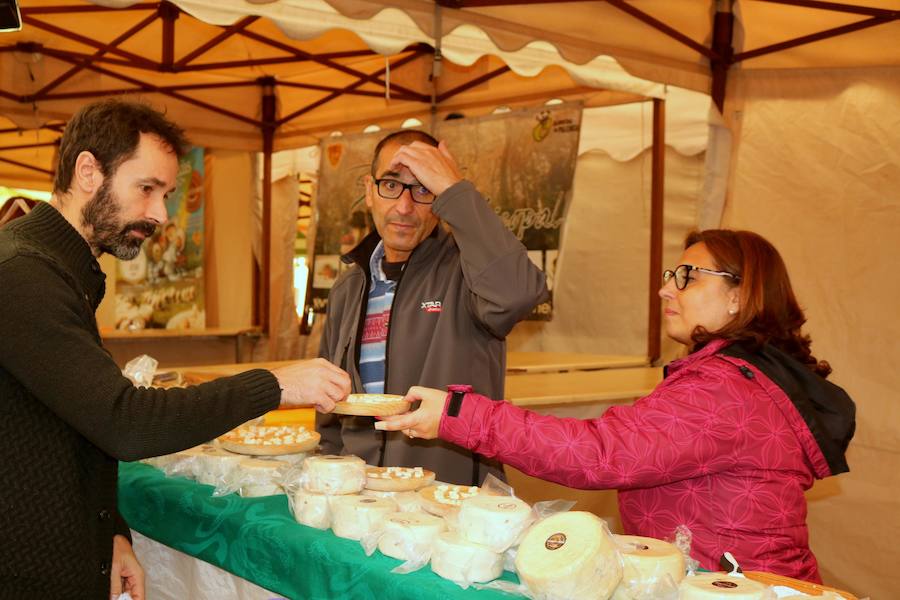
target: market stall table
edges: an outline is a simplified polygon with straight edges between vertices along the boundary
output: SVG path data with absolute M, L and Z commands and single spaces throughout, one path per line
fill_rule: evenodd
M 297 524 L 290 512 L 287 497 L 280 495 L 258 498 L 242 498 L 235 494 L 213 498 L 213 488 L 179 477 L 166 477 L 159 469 L 138 463 L 121 463 L 119 477 L 119 510 L 132 529 L 163 544 L 222 568 L 261 587 L 291 598 L 389 598 L 393 600 L 446 600 L 471 598 L 501 600 L 510 596 L 494 590 L 463 589 L 452 582 L 438 577 L 427 567 L 401 576 L 389 572 L 402 561 L 383 556 L 377 551 L 370 557 L 366 556 L 359 542 L 336 537 L 329 529 L 324 531 Z M 504 573 L 503 580 L 518 581 L 512 573 Z

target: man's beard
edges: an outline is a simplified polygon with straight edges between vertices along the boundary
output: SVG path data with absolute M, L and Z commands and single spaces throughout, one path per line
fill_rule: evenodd
M 112 178 L 108 177 L 82 211 L 82 227 L 89 237 L 89 245 L 93 248 L 113 255 L 122 260 L 133 260 L 138 254 L 145 239 L 128 235 L 132 231 L 142 232 L 147 239 L 156 231 L 156 224 L 151 221 L 135 221 L 122 226 L 119 217 L 121 210 L 118 202 L 111 189 Z

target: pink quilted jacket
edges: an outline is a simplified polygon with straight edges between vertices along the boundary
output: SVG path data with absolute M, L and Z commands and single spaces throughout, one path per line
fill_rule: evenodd
M 625 533 L 671 539 L 677 526 L 686 525 L 693 533 L 692 555 L 705 569 L 718 570 L 723 552 L 730 551 L 745 569 L 766 571 L 815 582 L 820 581 L 816 560 L 808 545 L 805 492 L 815 480 L 833 474 L 806 422 L 785 392 L 751 363 L 718 353 L 728 343 L 714 340 L 704 348 L 669 365 L 666 379 L 649 395 L 631 405 L 611 407 L 599 418 L 584 420 L 541 415 L 473 393 L 465 394 L 457 416 L 442 416 L 439 437 L 543 479 L 582 489 L 617 489 Z

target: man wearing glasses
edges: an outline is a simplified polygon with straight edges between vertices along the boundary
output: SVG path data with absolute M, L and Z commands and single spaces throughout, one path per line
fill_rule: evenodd
M 406 130 L 386 136 L 376 147 L 370 175 L 366 176 L 366 201 L 377 229 L 341 259 L 354 266 L 343 273 L 330 292 L 327 317 L 319 354 L 351 374 L 353 392 L 405 394 L 412 385 L 440 387 L 462 382 L 472 383 L 475 390 L 495 398 L 503 398 L 505 363 L 505 338 L 515 324 L 548 296 L 543 273 L 528 259 L 525 248 L 505 226 L 471 182 L 464 180 L 446 145 L 421 131 Z M 435 472 L 440 482 L 479 485 L 489 472 L 502 477 L 501 466 L 436 440 L 413 439 L 398 432 L 375 431 L 372 417 L 316 415 L 323 453 L 355 454 L 374 466 L 421 466 Z

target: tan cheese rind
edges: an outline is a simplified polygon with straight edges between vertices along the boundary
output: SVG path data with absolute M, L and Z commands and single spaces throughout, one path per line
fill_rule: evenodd
M 383 523 L 382 535 L 379 539 L 378 547 L 382 554 L 405 561 L 416 560 L 429 553 L 435 539 L 439 534 L 445 530 L 445 521 L 438 517 L 423 513 L 396 513 L 386 517 Z
M 333 496 L 330 502 L 332 517 L 332 530 L 337 536 L 349 539 L 358 540 L 373 533 L 376 529 L 380 528 L 385 518 L 397 510 L 396 503 L 389 499 L 355 495 Z
M 577 598 L 581 600 L 607 600 L 612 594 L 622 577 L 622 563 L 614 542 L 603 520 L 589 512 L 576 511 L 559 513 L 538 522 L 529 529 L 519 546 L 515 564 L 520 579 L 534 596 L 546 600 L 560 600 Z
M 296 490 L 291 498 L 291 509 L 296 521 L 301 524 L 319 529 L 328 529 L 331 525 L 330 497 L 324 494 L 303 490 L 302 488 Z
M 464 584 L 489 582 L 497 578 L 503 573 L 503 555 L 495 552 L 485 546 L 470 542 L 454 532 L 444 532 L 436 537 L 432 548 L 431 565 L 432 571 L 443 578 Z
M 239 463 L 240 493 L 242 497 L 258 497 L 283 494 L 283 490 L 278 482 L 283 471 L 290 467 L 288 463 L 277 460 L 267 460 L 251 458 L 245 458 Z
M 623 578 L 613 595 L 613 600 L 634 600 L 646 597 L 662 586 L 677 586 L 685 575 L 685 566 L 683 553 L 673 544 L 649 537 L 621 535 L 613 535 L 624 563 Z M 667 575 L 671 580 L 666 580 Z
M 731 577 L 723 573 L 712 573 L 693 576 L 684 578 L 679 587 L 679 600 L 764 600 L 767 596 L 767 586 L 761 583 L 741 577 Z

